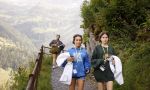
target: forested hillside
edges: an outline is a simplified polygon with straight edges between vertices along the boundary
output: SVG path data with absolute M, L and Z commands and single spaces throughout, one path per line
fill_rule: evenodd
M 11 26 L 10 24 L 0 21 L 0 68 L 6 69 L 9 68 L 16 69 L 20 66 L 25 65 L 27 66 L 29 61 L 33 60 L 36 52 L 37 52 L 37 49 L 33 43 L 25 34 L 21 33 Z M 32 50 L 31 48 L 32 46 Z
M 90 37 L 89 32 L 93 33 L 95 37 L 95 41 L 96 40 L 98 39 L 96 38 L 101 31 L 108 31 L 110 35 L 110 42 L 114 47 L 118 55 L 121 59 L 123 64 L 123 73 L 125 82 L 124 85 L 120 86 L 119 87 L 116 83 L 114 87 L 114 90 L 149 90 L 150 86 L 150 57 L 149 59 L 150 53 L 150 1 L 148 0 L 92 0 L 89 2 L 85 0 L 81 8 L 81 12 L 83 20 L 83 24 L 80 26 L 85 29 L 84 30 L 85 32 L 84 37 L 85 35 L 84 39 L 86 43 L 90 43 Z

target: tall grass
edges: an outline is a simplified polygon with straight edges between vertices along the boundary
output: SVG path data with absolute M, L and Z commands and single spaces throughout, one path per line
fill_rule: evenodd
M 10 86 L 10 90 L 25 90 L 27 85 L 28 79 L 30 72 L 30 70 L 25 67 L 19 67 L 17 71 L 12 71 L 11 75 L 12 79 L 11 82 L 8 82 L 13 84 Z
M 29 75 L 32 71 L 34 67 L 35 62 L 34 64 L 34 62 L 30 62 L 30 64 L 28 68 L 26 67 L 21 66 L 16 70 L 18 71 L 12 71 L 11 75 L 12 79 L 11 82 L 8 81 L 8 83 L 13 83 L 12 84 L 9 88 L 8 90 L 25 90 L 28 82 L 29 76 Z M 37 90 L 52 90 L 51 79 L 51 68 L 50 70 L 51 62 L 51 58 L 50 56 L 46 56 L 46 54 L 43 58 L 43 60 L 40 73 L 38 80 Z
M 38 79 L 38 85 L 37 90 L 52 90 L 51 77 L 51 68 L 50 68 L 52 64 L 52 62 L 50 61 L 52 61 L 50 56 L 45 55 L 43 60 L 41 70 L 40 75 Z

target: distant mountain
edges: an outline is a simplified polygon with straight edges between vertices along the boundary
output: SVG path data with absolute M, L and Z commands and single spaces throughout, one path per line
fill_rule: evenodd
M 38 48 L 43 44 L 46 45 L 53 39 L 54 39 L 56 34 L 60 34 L 61 35 L 61 39 L 66 45 L 66 47 L 71 47 L 72 45 L 72 36 L 77 33 L 82 34 L 83 32 L 81 28 L 80 29 L 81 20 L 82 22 L 80 15 L 80 8 L 82 1 L 83 0 L 42 0 L 44 1 L 38 0 L 15 0 L 11 1 L 5 0 L 1 0 L 0 3 L 0 19 L 5 21 L 12 25 L 17 30 L 27 35 L 34 43 Z
M 81 28 L 80 29 L 81 20 L 82 22 L 80 15 L 80 7 L 83 0 L 0 0 L 0 46 L 0 63 L 1 67 L 9 67 L 9 66 L 14 68 L 19 64 L 23 63 L 28 60 L 27 57 L 32 57 L 33 53 L 32 52 L 39 50 L 40 46 L 43 45 L 49 46 L 48 45 L 52 39 L 55 39 L 55 34 L 60 34 L 61 36 L 61 40 L 66 46 L 65 50 L 66 49 L 73 46 L 72 43 L 72 38 L 74 34 L 79 33 L 77 34 L 82 34 L 83 32 Z
M 16 68 L 21 65 L 25 64 L 27 65 L 29 60 L 32 60 L 33 59 L 35 54 L 37 51 L 37 49 L 30 39 L 25 35 L 15 30 L 13 27 L 6 23 L 0 21 L 0 67 L 5 68 L 9 67 L 14 68 Z

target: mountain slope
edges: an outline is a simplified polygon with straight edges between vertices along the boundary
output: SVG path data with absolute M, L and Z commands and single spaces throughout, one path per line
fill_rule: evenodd
M 0 58 L 1 56 L 0 61 L 0 67 L 5 68 L 11 67 L 12 68 L 16 68 L 21 65 L 23 64 L 27 64 L 25 65 L 29 64 L 27 63 L 29 59 L 32 60 L 35 53 L 37 50 L 35 46 L 32 42 L 26 35 L 22 34 L 21 33 L 17 31 L 12 27 L 8 24 L 3 22 L 0 22 Z

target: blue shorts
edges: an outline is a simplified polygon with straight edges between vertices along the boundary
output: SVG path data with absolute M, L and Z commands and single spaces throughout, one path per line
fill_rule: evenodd
M 85 80 L 85 77 L 73 77 L 71 78 L 76 79 L 79 80 L 77 79 Z

